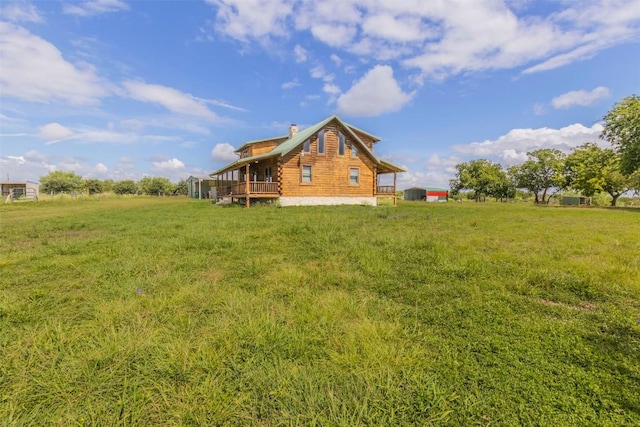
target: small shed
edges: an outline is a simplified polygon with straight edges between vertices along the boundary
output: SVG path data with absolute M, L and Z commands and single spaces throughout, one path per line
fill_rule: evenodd
M 404 200 L 425 200 L 426 196 L 426 188 L 413 187 L 404 190 Z
M 447 202 L 449 193 L 447 189 L 431 187 L 427 187 L 426 190 L 426 201 L 431 202 Z
M 211 194 L 212 190 L 214 193 L 216 189 L 215 179 L 208 177 L 199 177 L 191 176 L 186 180 L 188 188 L 188 197 L 200 199 L 204 199 L 215 198 L 215 195 Z
M 35 181 L 21 181 L 12 182 L 6 181 L 4 182 L 0 182 L 0 186 L 2 194 L 2 198 L 6 201 L 19 200 L 17 199 L 35 200 L 39 200 L 39 189 L 40 183 Z
M 566 206 L 583 206 L 590 205 L 590 201 L 591 201 L 589 197 L 579 196 L 563 196 L 561 200 L 561 205 Z
M 404 200 L 425 200 L 429 202 L 446 202 L 448 199 L 448 191 L 447 189 L 432 187 L 423 188 L 419 187 L 412 187 L 404 190 Z

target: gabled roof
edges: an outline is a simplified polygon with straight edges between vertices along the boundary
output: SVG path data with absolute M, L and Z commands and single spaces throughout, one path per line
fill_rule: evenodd
M 243 150 L 245 148 L 251 145 L 262 142 L 281 140 L 286 140 L 288 137 L 288 135 L 284 135 L 280 136 L 273 137 L 267 138 L 265 138 L 257 140 L 248 141 L 246 142 L 241 146 L 237 149 L 234 150 L 234 152 L 239 152 Z
M 358 128 L 357 127 L 352 125 L 345 122 L 343 123 L 347 125 L 347 126 L 356 131 L 364 134 L 372 138 L 373 142 L 374 143 L 379 142 L 381 139 L 378 137 L 368 132 Z
M 239 159 L 211 173 L 210 176 L 218 174 L 252 162 L 275 156 L 284 156 L 325 127 L 325 126 L 335 119 L 360 146 L 360 150 L 365 152 L 380 166 L 379 170 L 382 172 L 404 172 L 404 169 L 390 162 L 377 158 L 366 145 L 355 133 L 353 129 L 375 138 L 379 141 L 379 138 L 345 123 L 336 115 L 332 115 L 324 120 L 300 131 L 291 137 L 281 143 L 269 152 Z M 259 140 L 252 141 L 252 143 L 271 140 L 276 138 L 267 138 Z M 245 143 L 241 148 L 245 146 L 250 143 Z

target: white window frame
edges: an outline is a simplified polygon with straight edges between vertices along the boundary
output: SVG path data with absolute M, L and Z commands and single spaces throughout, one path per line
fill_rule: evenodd
M 353 168 L 349 168 L 349 184 L 352 185 L 360 185 L 359 174 L 359 168 L 355 167 L 351 167 Z M 353 178 L 355 177 L 355 181 L 354 183 L 352 179 Z M 354 171 L 356 172 L 354 177 L 353 172 Z
M 310 165 L 301 165 L 301 183 L 304 184 L 310 184 L 313 182 L 313 178 L 312 166 Z M 305 170 L 308 170 L 308 180 L 305 180 L 306 177 Z

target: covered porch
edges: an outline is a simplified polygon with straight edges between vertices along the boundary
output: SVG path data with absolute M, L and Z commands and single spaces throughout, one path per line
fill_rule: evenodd
M 246 207 L 250 207 L 251 199 L 267 198 L 278 198 L 280 195 L 280 187 L 277 178 L 277 164 L 269 159 L 261 162 L 248 158 L 246 159 L 241 159 L 228 167 L 212 173 L 211 177 L 216 178 L 216 198 L 219 200 L 225 198 L 231 198 L 239 201 L 243 200 Z
M 385 198 L 392 199 L 394 207 L 397 205 L 397 199 L 396 195 L 397 185 L 397 173 L 404 172 L 404 169 L 389 162 L 382 160 L 381 159 L 376 171 L 375 194 L 376 198 Z

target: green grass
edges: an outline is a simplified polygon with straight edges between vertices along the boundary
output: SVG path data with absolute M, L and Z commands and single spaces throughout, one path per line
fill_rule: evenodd
M 549 208 L 512 204 L 445 204 L 401 203 L 399 207 L 220 207 L 182 198 L 104 199 L 6 205 L 0 208 L 0 425 L 248 425 L 265 426 L 452 425 L 619 426 L 640 424 L 640 210 Z

